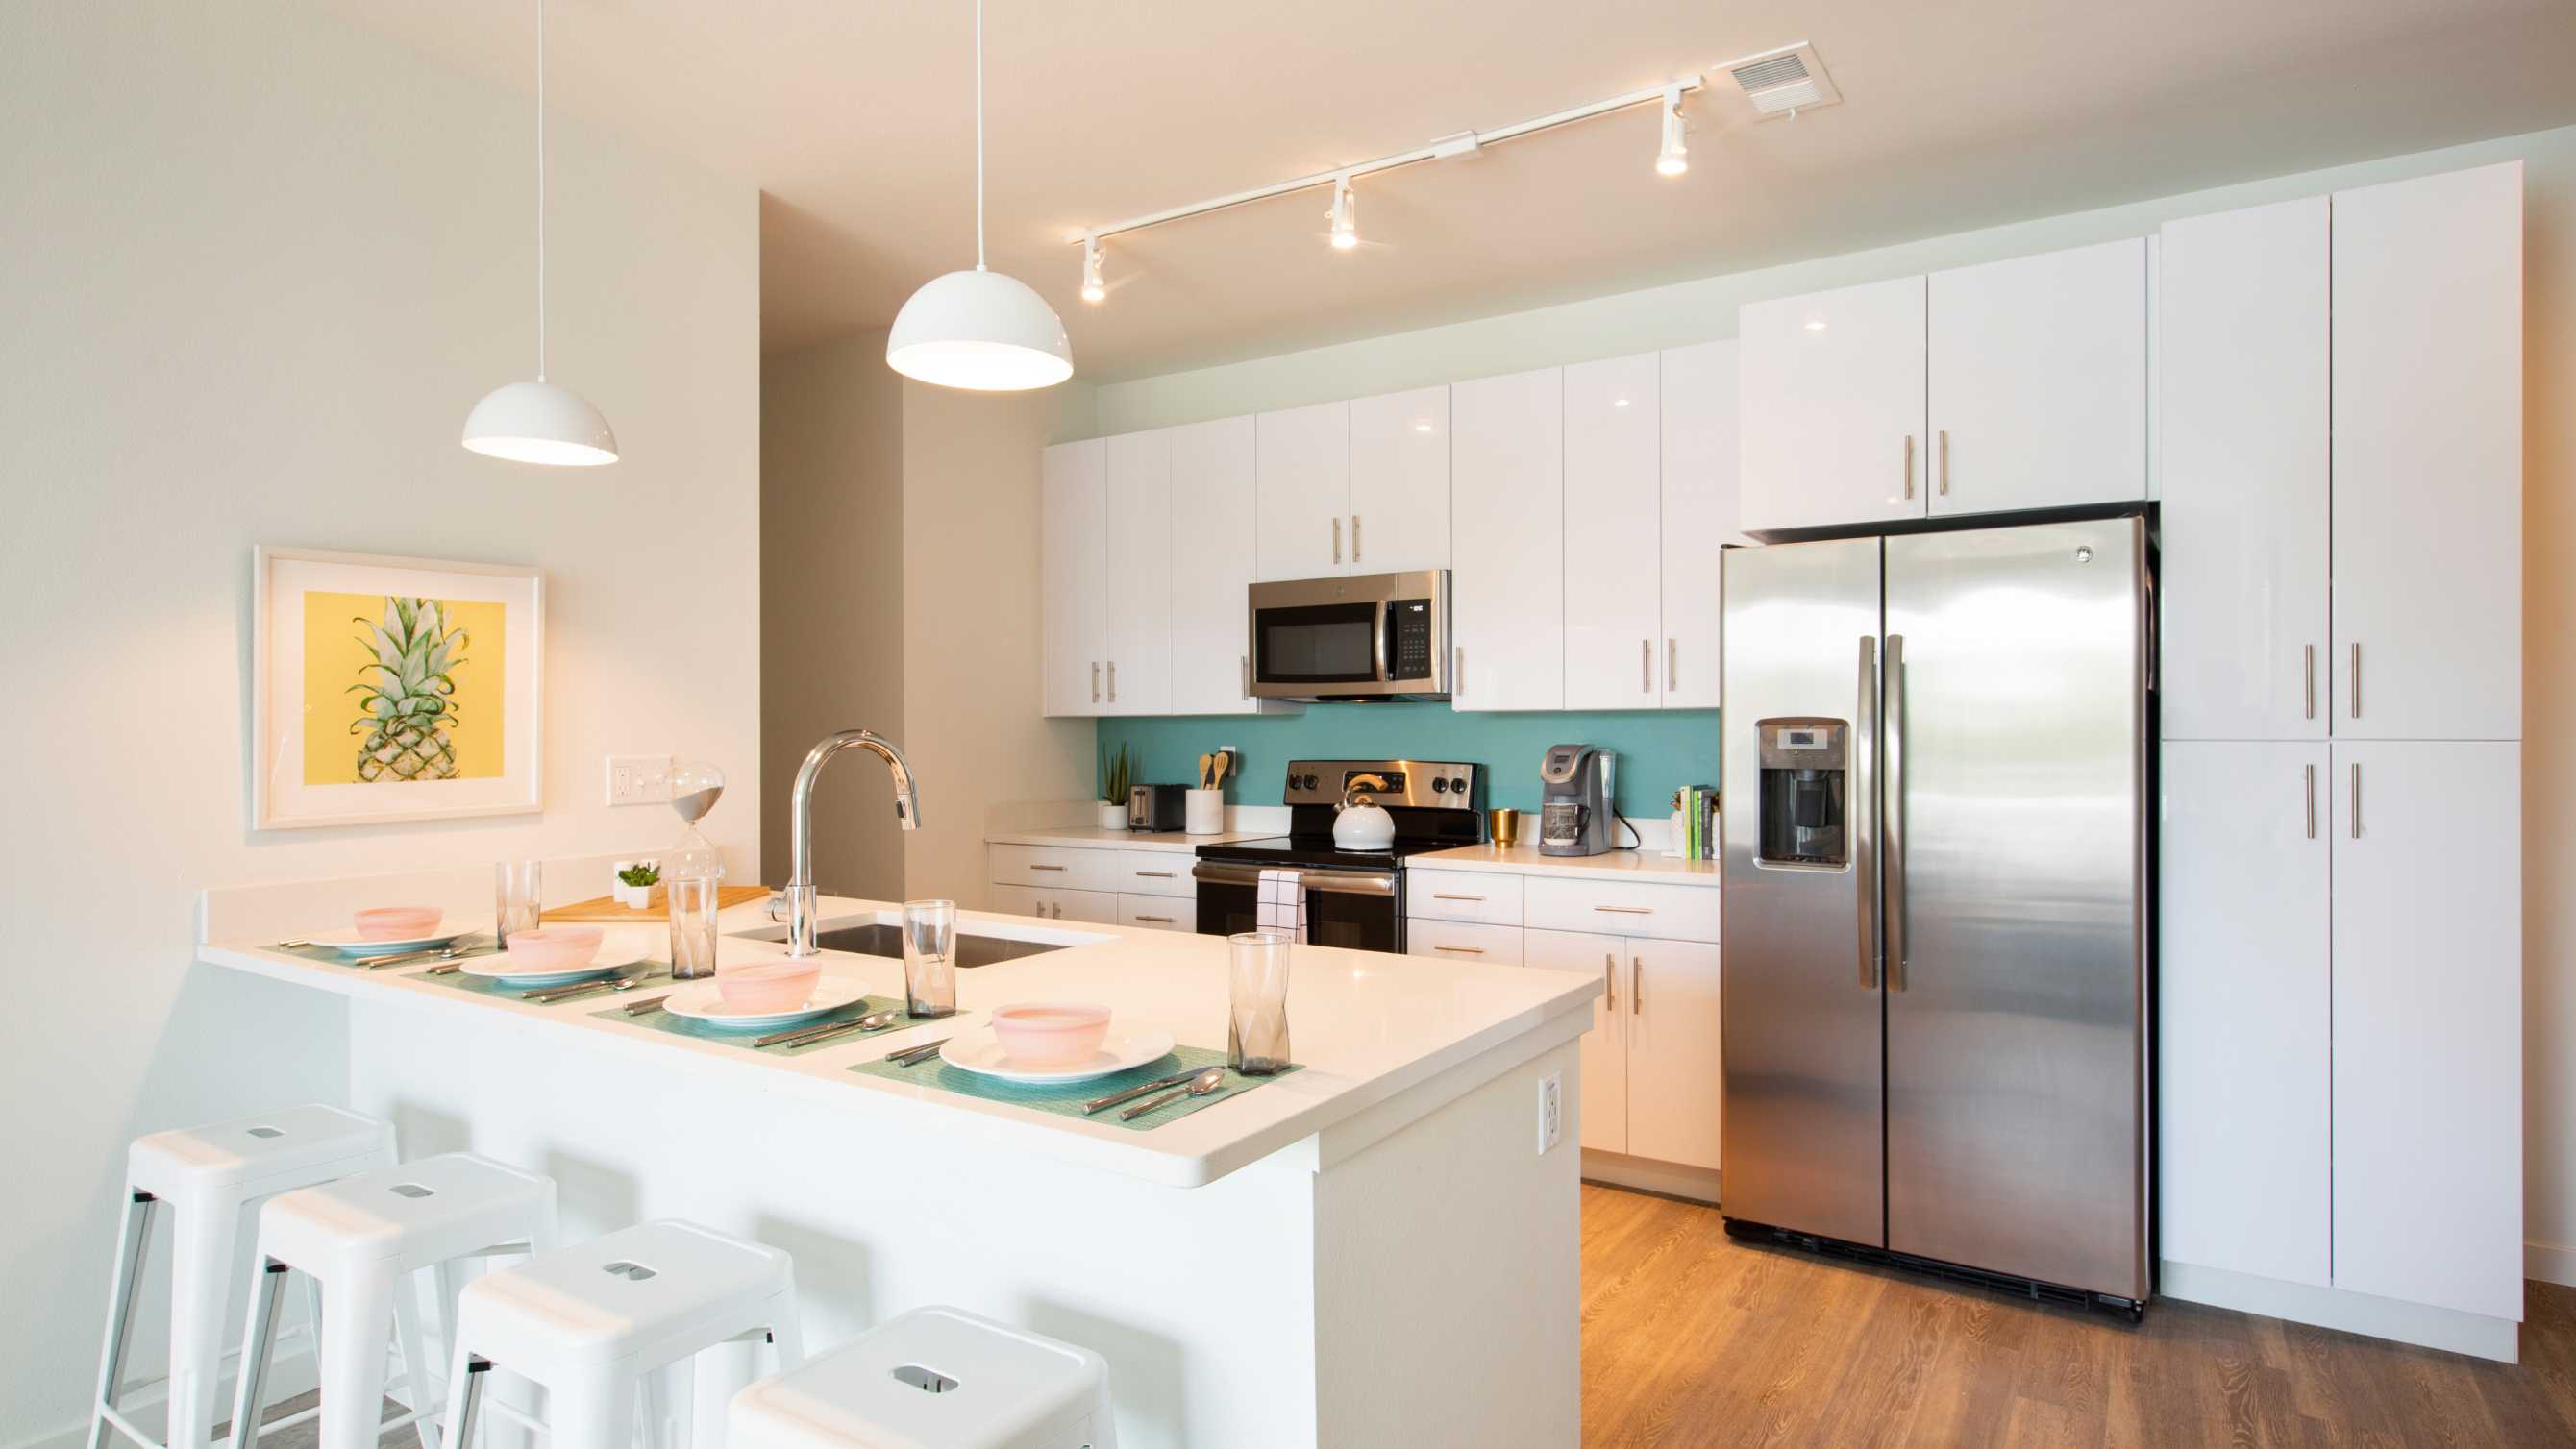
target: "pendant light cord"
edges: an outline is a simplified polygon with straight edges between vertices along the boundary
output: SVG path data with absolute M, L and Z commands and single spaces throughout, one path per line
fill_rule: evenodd
M 538 352 L 537 382 L 545 382 L 547 373 L 546 302 L 546 237 L 545 56 L 545 0 L 537 0 L 537 191 L 537 330 Z
M 984 201 L 985 185 L 985 141 L 982 0 L 975 0 L 974 16 L 975 34 L 976 168 L 976 221 L 978 252 L 977 271 L 986 271 Z

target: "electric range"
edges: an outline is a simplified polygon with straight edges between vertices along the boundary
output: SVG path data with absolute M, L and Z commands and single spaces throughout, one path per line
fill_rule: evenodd
M 1290 760 L 1282 793 L 1292 815 L 1287 835 L 1198 847 L 1196 854 L 1196 930 L 1202 934 L 1231 934 L 1256 928 L 1261 870 L 1291 870 L 1304 888 L 1308 939 L 1314 944 L 1393 952 L 1405 951 L 1404 861 L 1409 857 L 1484 840 L 1485 771 L 1476 764 L 1402 759 L 1371 760 Z M 1384 849 L 1358 850 L 1334 845 L 1332 823 L 1354 782 L 1373 776 L 1381 782 L 1360 790 L 1394 817 L 1395 840 Z

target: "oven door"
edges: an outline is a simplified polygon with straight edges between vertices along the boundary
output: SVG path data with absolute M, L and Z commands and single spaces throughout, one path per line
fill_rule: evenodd
M 1290 868 L 1303 886 L 1308 940 L 1310 944 L 1395 953 L 1403 951 L 1401 877 L 1396 871 Z M 1258 929 L 1259 883 L 1262 867 L 1242 862 L 1200 860 L 1194 866 L 1198 934 L 1229 935 Z

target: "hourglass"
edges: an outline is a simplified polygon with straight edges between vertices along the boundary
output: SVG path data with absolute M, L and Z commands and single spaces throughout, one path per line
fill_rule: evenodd
M 694 761 L 676 763 L 671 774 L 671 806 L 685 823 L 683 835 L 662 858 L 661 871 L 665 880 L 691 877 L 720 879 L 725 871 L 719 852 L 696 827 L 715 805 L 726 787 L 724 776 L 713 764 Z

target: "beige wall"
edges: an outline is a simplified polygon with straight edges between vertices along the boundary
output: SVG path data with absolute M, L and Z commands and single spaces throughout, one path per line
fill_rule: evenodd
M 825 734 L 865 726 L 910 747 L 904 731 L 903 380 L 884 363 L 885 333 L 881 330 L 763 357 L 761 386 L 762 799 L 766 804 L 763 851 L 773 884 L 783 884 L 790 872 L 787 797 L 803 757 Z M 890 781 L 872 758 L 837 760 L 816 789 L 813 843 L 817 881 L 828 892 L 884 899 L 903 897 L 904 851 L 889 803 Z
M 1101 385 L 1096 394 L 1098 431 L 1111 434 L 1736 335 L 1736 307 L 1748 301 L 2153 232 L 2166 219 L 2516 158 L 2526 161 L 2525 668 L 2525 832 L 2527 1234 L 2534 1273 L 2576 1283 L 2576 887 L 2576 681 L 2576 456 L 2576 127 L 1938 238 L 1756 272 L 1740 273 L 1174 375 Z
M 304 2 L 204 6 L 152 0 L 14 0 L 0 7 L 0 675 L 10 682 L 0 739 L 12 786 L 0 868 L 0 1158 L 8 1245 L 0 1264 L 0 1446 L 66 1434 L 87 1413 L 125 1143 L 140 1133 L 344 1094 L 345 1008 L 316 994 L 190 963 L 201 887 L 660 848 L 678 829 L 667 809 L 605 807 L 603 755 L 667 751 L 716 761 L 738 784 L 706 824 L 713 839 L 748 870 L 758 857 L 757 202 L 754 188 L 669 161 L 561 116 L 553 128 L 553 374 L 605 410 L 626 456 L 607 470 L 549 470 L 479 458 L 457 445 L 464 414 L 483 392 L 534 370 L 531 97 L 457 73 Z M 397 826 L 256 832 L 247 829 L 249 552 L 255 542 L 537 565 L 547 574 L 544 814 Z M 556 898 L 607 890 L 604 878 L 547 883 Z
M 906 890 L 913 897 L 942 896 L 976 907 L 985 901 L 984 812 L 992 804 L 1025 800 L 1080 800 L 1092 794 L 1094 729 L 1088 720 L 1051 720 L 1041 717 L 1039 607 L 1039 453 L 1047 441 L 1089 429 L 1090 390 L 1076 383 L 1034 395 L 973 394 L 903 383 L 904 535 L 904 747 L 922 783 L 923 826 L 906 841 Z

